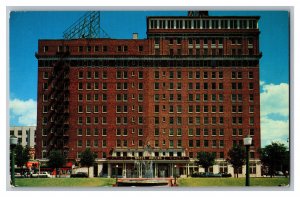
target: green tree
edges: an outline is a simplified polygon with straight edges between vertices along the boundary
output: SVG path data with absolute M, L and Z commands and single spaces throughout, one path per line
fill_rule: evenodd
M 227 162 L 228 162 L 233 166 L 234 170 L 236 172 L 236 176 L 238 179 L 238 174 L 239 170 L 245 163 L 245 159 L 246 153 L 245 148 L 239 145 L 235 145 L 237 146 L 234 146 L 229 150 L 228 155 Z
M 272 177 L 275 173 L 277 171 L 284 171 L 284 166 L 290 166 L 286 164 L 289 163 L 289 154 L 287 150 L 287 148 L 284 144 L 277 142 L 272 142 L 271 144 L 266 146 L 265 148 L 261 148 L 259 151 L 260 155 L 260 159 L 262 163 L 268 170 L 268 174 Z
M 48 166 L 51 168 L 56 169 L 56 172 L 58 172 L 58 169 L 64 166 L 66 162 L 66 160 L 64 156 L 61 152 L 62 151 L 57 150 L 53 150 L 52 152 L 51 150 L 49 157 L 48 156 L 49 161 L 48 162 Z M 57 174 L 56 175 L 57 177 Z
M 21 144 L 18 144 L 15 149 L 15 161 L 17 166 L 21 167 L 21 172 L 23 175 L 23 166 L 28 162 L 30 157 L 29 156 L 29 148 L 27 147 L 24 148 Z
M 199 165 L 201 165 L 205 170 L 205 172 L 208 172 L 208 168 L 213 165 L 214 165 L 215 161 L 215 156 L 216 158 L 215 154 L 214 154 L 207 152 L 200 152 L 197 156 L 196 164 Z
M 83 152 L 82 153 L 80 158 L 80 162 L 81 166 L 86 167 L 88 167 L 88 177 L 89 175 L 89 167 L 93 166 L 93 165 L 95 161 L 96 155 L 88 148 Z

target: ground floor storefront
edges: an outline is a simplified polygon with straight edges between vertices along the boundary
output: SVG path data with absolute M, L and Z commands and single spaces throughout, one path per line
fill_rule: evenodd
M 190 177 L 194 173 L 201 172 L 205 172 L 204 168 L 198 165 L 196 165 L 193 159 L 164 160 L 152 159 L 145 159 L 123 160 L 118 160 L 114 159 L 112 160 L 98 160 L 95 164 L 92 170 L 92 176 L 96 177 L 106 177 L 110 178 L 114 177 L 125 178 L 150 178 L 177 177 Z M 224 160 L 216 160 L 215 164 L 209 168 L 209 172 L 214 174 L 223 173 L 231 174 L 233 177 L 236 173 L 231 165 Z M 261 164 L 259 160 L 252 160 L 249 167 L 250 169 L 250 177 L 261 177 Z M 238 171 L 239 177 L 244 177 L 246 173 L 246 167 L 245 165 L 240 169 Z

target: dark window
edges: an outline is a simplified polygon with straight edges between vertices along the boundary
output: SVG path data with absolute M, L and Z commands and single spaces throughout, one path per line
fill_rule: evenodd
M 193 147 L 193 140 L 189 140 L 189 147 Z
M 103 46 L 103 52 L 107 52 L 108 51 L 108 47 L 107 46 Z
M 139 52 L 142 52 L 143 50 L 143 46 L 139 46 L 138 49 Z

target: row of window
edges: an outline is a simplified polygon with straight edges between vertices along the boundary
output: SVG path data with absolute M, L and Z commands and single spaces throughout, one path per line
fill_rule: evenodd
M 203 121 L 201 121 L 201 117 L 195 116 L 197 117 L 189 117 L 185 118 L 188 125 L 198 125 L 202 124 L 206 125 L 210 124 L 214 125 L 218 124 L 223 125 L 224 123 L 224 117 L 203 117 Z M 176 117 L 169 117 L 168 124 L 170 125 L 174 125 L 174 124 L 178 125 L 182 125 L 183 123 L 183 117 L 178 116 Z M 154 117 L 154 124 L 157 125 L 167 122 L 166 117 L 165 117 Z M 243 123 L 243 119 L 245 119 L 245 117 L 232 117 L 232 124 L 237 124 L 242 125 Z M 254 117 L 249 117 L 249 125 L 254 125 Z M 161 122 L 160 119 L 160 118 L 161 118 Z
M 178 90 L 182 90 L 184 85 L 180 82 L 175 83 L 171 82 L 168 83 L 168 87 L 167 88 L 167 83 L 163 82 L 162 83 L 156 82 L 154 84 L 154 90 L 160 90 L 160 86 L 161 84 L 161 88 L 166 88 L 169 90 L 174 90 L 174 89 Z M 203 83 L 203 85 L 202 89 L 205 90 L 223 90 L 224 86 L 223 87 L 223 83 L 216 83 L 212 82 L 214 83 Z M 99 83 L 97 82 L 92 83 L 90 82 L 86 82 L 85 85 L 85 90 L 99 90 Z M 194 83 L 190 82 L 188 83 L 187 84 L 187 89 L 190 90 L 200 90 L 201 88 L 201 83 L 199 82 Z M 122 82 L 118 82 L 117 84 L 116 82 L 116 90 L 128 90 L 128 83 L 126 82 L 120 83 Z M 231 85 L 231 89 L 234 90 L 238 89 L 239 90 L 243 89 L 243 85 L 242 81 L 237 83 L 232 83 Z M 108 91 L 108 85 L 105 81 L 104 83 L 103 81 L 101 89 L 106 91 L 107 89 Z M 254 85 L 253 81 L 248 83 L 248 87 L 249 91 L 254 89 Z M 143 90 L 144 86 L 143 82 L 139 82 L 137 88 L 138 86 L 138 90 Z M 84 84 L 83 82 L 79 82 L 78 85 L 78 90 L 84 90 L 83 88 Z M 48 84 L 49 83 L 45 82 L 43 84 L 43 88 L 44 90 L 48 90 Z M 131 84 L 131 88 L 135 88 L 135 84 L 133 81 Z
M 186 76 L 182 74 L 182 71 L 154 71 L 154 79 L 158 79 L 162 77 L 167 77 L 170 79 L 174 79 L 176 77 L 177 79 L 181 79 L 186 77 L 189 79 L 200 79 L 201 77 L 201 72 L 199 71 L 188 71 Z M 215 78 L 223 79 L 223 72 L 221 71 L 215 72 L 217 71 L 207 72 L 209 71 L 205 71 L 203 72 L 202 73 L 202 78 L 205 79 L 217 79 Z M 78 79 L 84 79 L 84 73 L 86 73 L 86 79 L 92 79 L 92 77 L 95 79 L 99 79 L 99 71 L 89 71 L 83 72 L 85 71 L 79 71 L 78 74 Z M 116 79 L 128 79 L 128 71 L 117 71 L 116 74 Z M 231 74 L 231 78 L 234 79 L 243 79 L 243 72 L 239 71 L 232 71 Z M 49 72 L 45 71 L 43 73 L 43 78 L 48 80 L 49 76 Z M 143 79 L 143 71 L 138 71 L 138 79 Z M 249 71 L 248 74 L 248 79 L 253 79 L 254 75 L 253 76 L 253 71 Z M 107 79 L 107 71 L 103 71 L 102 73 L 102 77 L 103 79 Z M 131 71 L 131 76 L 135 76 L 135 71 Z M 168 72 L 168 76 L 167 75 Z
M 124 124 L 122 125 L 127 125 L 129 121 L 128 122 L 128 117 L 124 116 L 126 117 L 116 117 L 116 124 L 119 125 Z M 131 119 L 131 123 L 135 123 L 137 118 L 137 122 L 140 126 L 141 125 L 144 123 L 144 118 L 141 116 L 137 117 L 132 117 Z M 86 117 L 85 125 L 86 124 L 89 125 L 92 124 L 92 117 Z M 84 124 L 83 121 L 83 117 L 79 116 L 81 117 L 78 117 L 77 123 L 80 125 Z M 99 124 L 99 117 L 93 117 L 93 124 Z M 101 117 L 101 124 L 107 124 L 107 117 Z
M 257 24 L 257 20 L 249 19 L 150 19 L 148 28 L 151 29 L 256 29 L 258 28 Z
M 209 79 L 207 78 L 213 79 L 220 78 L 218 79 L 223 79 L 223 71 L 217 71 L 219 72 L 213 71 L 210 72 L 206 71 L 201 72 L 199 71 L 188 71 L 186 76 L 182 74 L 182 71 L 154 71 L 153 75 L 155 79 L 159 79 L 161 77 L 167 77 L 170 79 L 174 79 L 175 78 L 180 79 L 184 78 L 193 79 L 200 79 L 202 74 L 202 79 Z M 116 79 L 128 79 L 128 71 L 116 71 Z M 242 79 L 243 77 L 243 72 L 239 71 L 232 71 L 231 74 L 231 78 L 234 79 Z M 86 79 L 92 79 L 92 71 L 86 71 Z M 78 74 L 78 79 L 84 79 L 84 71 L 79 71 Z M 93 71 L 94 75 L 93 78 L 95 79 L 99 79 L 99 71 Z M 143 71 L 138 71 L 138 79 L 143 79 Z M 253 79 L 253 71 L 249 71 L 248 73 L 248 77 L 249 79 Z M 48 72 L 44 72 L 44 79 L 48 79 Z M 131 75 L 131 76 L 135 76 L 135 72 L 133 71 L 132 70 Z M 105 78 L 106 80 L 107 78 L 107 73 L 106 71 Z M 168 72 L 168 76 L 167 75 Z
M 218 102 L 223 102 L 224 100 L 224 95 L 222 94 L 202 94 L 203 100 L 204 102 L 208 102 L 209 100 L 213 102 L 220 101 Z M 201 100 L 201 94 L 188 94 L 188 96 L 187 100 L 189 101 L 193 101 L 200 102 Z M 231 101 L 234 102 L 242 102 L 243 100 L 243 95 L 241 94 L 231 94 Z M 157 102 L 161 101 L 162 100 L 167 100 L 166 94 L 155 94 L 154 97 L 154 101 Z M 171 101 L 175 101 L 174 98 L 175 100 L 174 94 L 168 94 L 169 98 L 168 100 Z M 254 94 L 249 94 L 249 101 L 252 102 L 254 101 Z M 177 100 L 178 101 L 182 101 L 182 95 L 180 94 L 176 94 Z M 210 95 L 210 99 L 209 97 Z
M 202 95 L 202 100 L 205 102 L 211 101 L 214 102 L 223 102 L 224 100 L 224 94 L 188 94 L 188 96 L 187 100 L 189 101 L 193 101 L 200 102 L 201 100 L 201 95 Z M 92 93 L 83 94 L 79 93 L 78 96 L 78 100 L 79 102 L 86 101 L 98 101 L 100 100 L 106 103 L 108 99 L 107 94 L 103 93 L 104 94 L 90 94 Z M 158 102 L 166 100 L 171 101 L 182 101 L 182 94 L 154 94 L 154 102 Z M 128 100 L 128 94 L 116 94 L 116 101 L 119 102 L 127 102 Z M 234 102 L 242 102 L 243 100 L 243 95 L 241 94 L 231 94 L 231 101 Z M 138 101 L 141 102 L 145 99 L 144 98 L 143 94 L 138 94 Z M 249 101 L 252 102 L 254 101 L 254 94 L 249 94 Z M 48 101 L 48 96 L 44 94 L 43 95 L 43 101 L 46 102 Z M 131 97 L 132 100 L 135 100 L 136 97 L 135 94 L 132 94 Z M 162 109 L 164 110 L 167 108 L 163 106 L 162 105 Z M 135 108 L 133 104 L 132 109 L 133 111 Z
M 182 49 L 179 48 L 177 49 L 170 48 L 168 51 L 168 55 L 172 55 L 170 56 L 177 55 L 187 55 L 206 56 L 214 56 L 218 55 L 221 56 L 225 55 L 224 52 L 225 51 L 221 48 L 222 49 L 216 48 L 199 48 L 193 49 L 195 48 L 189 48 L 186 53 L 185 51 L 183 54 Z M 246 49 L 238 48 L 234 48 L 232 49 L 227 49 L 227 53 L 226 55 L 254 55 L 254 49 L 252 48 Z M 159 49 L 155 49 L 155 55 L 160 55 Z M 159 51 L 156 51 L 157 50 Z
M 220 129 L 212 128 L 214 129 L 202 128 L 204 129 L 198 128 L 188 128 L 187 132 L 188 136 L 201 136 L 201 132 L 203 136 L 223 136 L 224 134 L 224 129 Z M 168 135 L 171 136 L 182 136 L 182 128 L 172 128 L 168 129 Z M 98 128 L 94 128 L 92 132 L 91 128 L 86 128 L 85 131 L 85 136 L 98 136 L 99 132 Z M 116 131 L 116 136 L 128 136 L 128 129 L 126 128 L 117 128 Z M 243 136 L 243 129 L 241 128 L 233 128 L 232 131 L 232 136 Z M 154 131 L 154 136 L 160 136 L 160 131 L 164 136 L 166 133 L 166 128 L 160 130 L 159 128 L 155 128 Z M 78 127 L 77 132 L 77 136 L 84 136 L 83 129 Z M 138 136 L 143 136 L 143 131 L 142 127 L 137 129 Z M 107 130 L 106 128 L 102 128 L 102 136 L 107 136 Z M 252 137 L 254 134 L 254 129 L 250 127 L 249 132 Z M 133 134 L 135 133 L 135 129 L 133 128 L 132 127 L 131 132 Z
M 17 134 L 18 136 L 22 136 L 23 134 L 23 130 L 17 130 Z M 10 135 L 15 135 L 15 131 L 14 130 L 10 130 Z M 26 130 L 26 135 L 28 135 L 30 131 L 31 130 Z
M 187 40 L 189 48 L 193 45 L 195 44 L 196 46 L 200 47 L 200 44 L 201 45 L 205 46 L 210 45 L 213 47 L 215 47 L 217 45 L 222 47 L 223 45 L 224 38 L 204 38 L 198 37 L 200 38 L 188 38 Z M 166 41 L 167 39 L 169 43 L 167 44 L 171 45 L 175 44 L 180 45 L 182 44 L 182 40 L 186 40 L 179 37 L 176 38 L 172 37 L 170 38 L 166 38 Z M 229 43 L 232 45 L 242 45 L 242 42 L 243 38 L 235 37 L 234 38 L 230 38 L 226 40 L 231 42 Z M 246 39 L 248 47 L 249 46 L 253 46 L 253 38 L 251 37 Z M 155 41 L 156 46 L 158 43 L 159 45 L 159 41 L 157 38 Z
M 224 123 L 224 117 L 203 117 L 203 119 L 202 124 L 206 125 L 210 124 L 214 125 L 218 124 L 223 125 Z M 88 116 L 86 117 L 85 118 L 85 123 L 86 125 L 95 124 L 99 124 L 101 118 L 101 124 L 107 124 L 107 118 L 106 116 L 102 117 L 97 117 L 99 116 L 92 117 Z M 168 124 L 171 125 L 182 125 L 184 121 L 183 122 L 183 117 L 179 116 L 175 117 L 171 116 L 173 117 L 169 117 Z M 186 121 L 188 125 L 200 125 L 201 123 L 201 117 L 196 116 L 198 117 L 188 117 L 187 116 Z M 119 125 L 124 124 L 122 125 L 126 125 L 130 122 L 129 121 L 127 116 L 121 117 L 117 116 L 119 117 L 116 117 L 116 124 Z M 138 117 L 131 117 L 131 123 L 135 123 L 136 121 L 141 126 L 144 122 L 144 117 L 140 116 Z M 157 125 L 167 122 L 166 117 L 154 117 L 154 124 Z M 237 124 L 242 125 L 243 123 L 243 117 L 232 117 L 232 124 Z M 80 125 L 84 124 L 83 119 L 83 117 L 79 116 L 76 122 Z M 47 117 L 43 117 L 42 125 L 43 124 L 44 125 L 48 124 L 48 119 Z M 254 117 L 249 117 L 249 125 L 254 125 Z M 51 121 L 53 121 L 51 116 Z
M 224 148 L 224 140 L 189 140 L 188 143 L 188 147 L 191 148 L 198 148 L 202 147 L 207 148 L 211 147 L 212 148 Z M 84 141 L 80 139 L 78 140 L 77 141 L 77 147 L 98 147 L 99 145 L 99 140 L 95 139 L 96 140 L 86 140 Z M 177 148 L 182 147 L 182 140 L 168 140 L 168 147 L 171 148 Z M 123 140 L 117 139 L 116 142 L 116 147 L 119 148 L 124 147 L 128 147 L 128 140 Z M 154 140 L 154 147 L 167 146 L 166 141 L 167 140 Z M 139 147 L 143 147 L 143 140 L 138 140 L 138 145 Z M 106 147 L 106 140 L 102 140 L 102 147 Z M 135 140 L 131 140 L 131 146 L 135 144 Z M 45 143 L 47 142 L 43 141 L 43 145 L 45 148 Z
M 186 131 L 188 136 L 202 136 L 200 135 L 207 136 L 224 136 L 224 129 L 222 128 L 217 129 L 215 128 L 210 129 L 206 128 L 202 128 L 196 127 L 198 128 L 190 128 Z M 166 135 L 167 134 L 170 136 L 182 136 L 183 132 L 182 128 L 171 128 L 167 129 L 165 128 L 161 129 L 159 128 L 155 128 L 154 131 L 154 136 Z M 84 132 L 82 128 L 78 128 L 77 131 L 77 136 L 99 136 L 99 129 L 97 128 L 86 128 Z M 129 132 L 127 128 L 117 128 L 115 131 L 115 135 L 118 136 L 128 136 Z M 245 131 L 241 128 L 233 128 L 232 131 L 232 136 L 243 136 Z M 134 134 L 136 130 L 138 135 L 139 136 L 143 136 L 144 132 L 142 128 L 132 128 L 130 133 Z M 107 136 L 108 134 L 107 128 L 102 128 L 101 131 L 101 136 Z M 248 134 L 249 132 L 252 137 L 254 134 L 254 128 L 250 128 Z M 43 132 L 43 136 L 47 134 Z

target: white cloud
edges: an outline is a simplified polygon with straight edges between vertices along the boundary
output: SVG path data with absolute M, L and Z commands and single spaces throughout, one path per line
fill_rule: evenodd
M 264 81 L 260 81 L 260 86 L 262 86 L 266 83 Z
M 289 111 L 289 85 L 286 83 L 282 83 L 278 85 L 274 84 L 268 84 L 262 81 L 260 83 L 263 91 L 260 93 L 261 115 L 261 135 L 262 147 L 269 144 L 274 141 L 278 141 L 287 145 L 287 140 L 289 136 L 289 123 L 288 119 Z
M 266 117 L 262 117 L 261 120 L 261 125 L 262 147 L 263 147 L 272 143 L 270 142 L 276 142 L 278 141 L 287 145 L 287 140 L 289 136 L 289 124 L 288 120 L 274 120 Z
M 263 91 L 260 95 L 261 109 L 261 114 L 262 116 L 271 114 L 275 114 L 283 116 L 288 116 L 289 112 L 289 85 L 286 83 L 282 83 L 278 85 L 272 84 L 261 83 Z
M 27 126 L 35 126 L 36 124 L 37 109 L 37 105 L 36 101 L 32 100 L 33 99 L 26 100 L 12 99 L 14 100 L 10 100 L 9 106 L 10 110 L 10 116 L 16 120 L 17 124 Z

